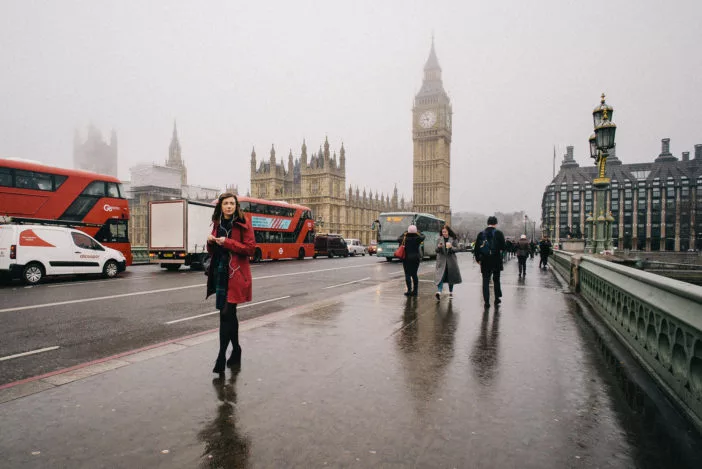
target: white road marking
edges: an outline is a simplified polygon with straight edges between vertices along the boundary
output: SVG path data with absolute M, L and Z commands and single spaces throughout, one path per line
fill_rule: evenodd
M 12 355 L 3 357 L 0 357 L 0 362 L 3 361 L 21 357 L 36 354 L 50 351 L 55 350 L 59 348 L 59 346 L 51 346 L 53 347 L 48 347 L 27 352 Z
M 93 284 L 98 283 L 111 282 L 117 280 L 131 280 L 147 278 L 152 278 L 155 276 L 151 275 L 149 276 L 135 277 L 131 277 L 125 278 L 121 277 L 105 280 L 86 281 L 61 284 L 51 285 L 47 285 L 48 288 L 68 287 L 78 285 Z
M 0 313 L 19 311 L 65 305 L 112 299 L 173 291 L 192 288 L 201 288 L 206 286 L 206 284 L 196 284 L 177 287 L 143 291 L 120 294 L 98 297 L 87 298 L 27 306 L 22 306 L 0 309 Z M 254 277 L 253 280 L 260 280 L 317 273 L 349 269 L 375 267 L 379 264 L 366 264 L 360 265 L 305 271 L 271 275 L 258 277 Z
M 329 289 L 343 286 L 358 283 L 370 279 L 370 277 L 367 277 L 362 279 L 348 282 L 340 284 L 329 286 L 328 286 L 323 289 Z
M 165 324 L 169 325 L 189 320 L 195 319 L 212 315 L 220 313 L 217 309 L 216 311 L 211 312 L 202 314 L 190 317 L 180 319 L 167 322 Z M 285 296 L 283 297 L 275 298 L 254 303 L 244 304 L 246 305 L 237 306 L 237 310 L 262 304 L 268 303 L 285 299 L 292 297 L 290 296 Z
M 200 284 L 198 285 L 194 285 L 154 290 L 145 291 L 99 297 L 88 298 L 51 303 L 28 306 L 16 307 L 0 309 L 0 313 L 50 307 L 71 304 L 83 303 L 87 302 L 126 297 L 135 296 L 179 290 L 189 288 L 202 288 L 205 284 Z
M 259 280 L 273 278 L 289 276 L 300 275 L 323 272 L 341 270 L 359 268 L 363 268 L 374 267 L 379 264 L 367 264 L 363 265 L 359 265 L 342 267 L 334 268 L 322 269 L 300 272 L 289 273 L 258 277 L 254 277 L 253 280 Z M 383 265 L 382 263 L 378 265 Z

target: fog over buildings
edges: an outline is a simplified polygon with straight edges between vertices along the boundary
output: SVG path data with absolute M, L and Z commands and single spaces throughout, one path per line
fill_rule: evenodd
M 554 145 L 559 166 L 567 145 L 575 145 L 574 156 L 581 166 L 590 164 L 586 140 L 592 132 L 592 111 L 603 91 L 615 109 L 618 158 L 624 163 L 653 161 L 659 153 L 661 138 L 670 138 L 670 151 L 677 157 L 702 142 L 702 57 L 701 2 L 693 0 L 670 2 L 647 0 L 568 2 L 554 0 L 485 2 L 461 1 L 250 2 L 122 1 L 0 1 L 0 157 L 21 157 L 67 167 L 73 166 L 75 130 L 94 125 L 109 142 L 113 128 L 119 141 L 118 175 L 127 180 L 130 166 L 167 160 L 175 119 L 189 182 L 215 188 L 235 183 L 244 193 L 249 186 L 251 147 L 263 154 L 274 145 L 282 155 L 299 154 L 303 138 L 312 149 L 328 140 L 335 149 L 345 144 L 347 184 L 392 193 L 395 183 L 404 197 L 412 197 L 412 108 L 434 34 L 437 56 L 453 109 L 451 204 L 453 211 L 525 211 L 537 219 L 544 187 L 551 181 Z

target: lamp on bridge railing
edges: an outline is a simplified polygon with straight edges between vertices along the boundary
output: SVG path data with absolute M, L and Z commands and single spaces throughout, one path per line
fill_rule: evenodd
M 598 168 L 597 175 L 593 180 L 596 196 L 596 203 L 594 211 L 594 215 L 592 222 L 592 227 L 589 239 L 588 252 L 598 253 L 612 248 L 611 235 L 611 225 L 613 220 L 612 215 L 604 216 L 607 212 L 606 201 L 606 196 L 610 183 L 610 179 L 606 177 L 606 162 L 609 150 L 615 147 L 615 141 L 616 125 L 611 120 L 614 111 L 612 107 L 605 102 L 604 92 L 601 97 L 601 103 L 593 111 L 593 121 L 595 133 L 588 138 L 591 158 L 595 159 Z M 608 221 L 611 217 L 612 221 Z

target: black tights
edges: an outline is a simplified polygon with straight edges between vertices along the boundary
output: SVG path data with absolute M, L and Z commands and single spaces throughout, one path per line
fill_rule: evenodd
M 237 304 L 231 303 L 226 303 L 220 311 L 219 346 L 219 353 L 217 359 L 217 363 L 223 365 L 226 359 L 226 351 L 230 342 L 233 344 L 233 350 L 230 359 L 230 363 L 240 363 L 242 353 L 238 337 L 239 324 L 237 316 Z
M 407 292 L 416 293 L 418 292 L 418 275 L 419 261 L 405 260 L 403 264 L 407 289 Z M 414 282 L 414 288 L 412 288 L 412 282 Z

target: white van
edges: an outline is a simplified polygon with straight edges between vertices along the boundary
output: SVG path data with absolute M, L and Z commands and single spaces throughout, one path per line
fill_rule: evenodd
M 38 283 L 44 276 L 100 273 L 109 278 L 113 277 L 126 269 L 126 259 L 121 252 L 104 246 L 83 232 L 72 228 L 44 225 L 0 224 L 0 277 L 19 278 L 29 285 Z
M 349 254 L 352 256 L 359 255 L 365 256 L 367 252 L 367 248 L 363 245 L 359 239 L 346 239 L 348 247 Z

